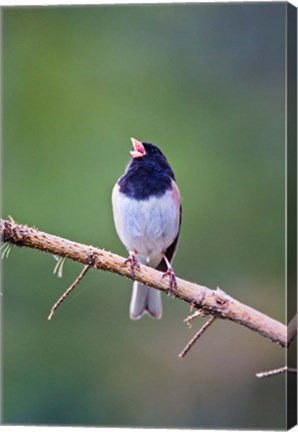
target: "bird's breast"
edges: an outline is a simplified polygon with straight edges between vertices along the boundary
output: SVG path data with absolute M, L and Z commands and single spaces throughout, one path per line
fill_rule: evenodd
M 128 250 L 136 250 L 138 254 L 146 260 L 150 257 L 156 256 L 160 260 L 161 253 L 167 249 L 172 243 L 176 237 L 179 229 L 180 197 L 177 186 L 165 192 L 164 195 L 158 197 L 152 196 L 143 200 L 138 200 L 127 197 L 119 191 L 119 186 L 116 184 L 113 191 L 112 198 L 114 219 L 117 232 L 121 240 Z

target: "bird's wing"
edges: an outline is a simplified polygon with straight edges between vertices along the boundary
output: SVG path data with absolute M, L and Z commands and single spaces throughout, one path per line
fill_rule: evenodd
M 169 261 L 170 262 L 172 261 L 174 256 L 177 245 L 179 239 L 181 222 L 182 218 L 182 207 L 180 204 L 180 212 L 179 223 L 179 227 L 177 235 L 175 239 L 172 243 L 167 249 L 165 253 L 165 254 Z M 156 268 L 158 270 L 164 272 L 167 270 L 167 266 L 164 260 L 165 259 L 162 259 Z

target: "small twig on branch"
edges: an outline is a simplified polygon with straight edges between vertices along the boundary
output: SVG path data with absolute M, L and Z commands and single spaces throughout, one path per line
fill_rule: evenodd
M 282 374 L 287 373 L 285 372 L 292 373 L 297 373 L 297 369 L 295 368 L 290 368 L 287 366 L 285 366 L 283 367 L 271 370 L 260 372 L 255 375 L 259 378 L 266 378 Z
M 216 319 L 217 318 L 213 316 L 209 318 L 209 319 L 194 336 L 188 343 L 179 355 L 180 358 L 184 358 L 196 342 L 202 335 L 212 324 Z
M 184 321 L 188 326 L 190 329 L 192 325 L 192 320 L 198 317 L 205 317 L 209 314 L 206 314 L 203 310 L 199 309 L 198 309 L 191 315 L 184 319 Z
M 109 252 L 61 238 L 24 225 L 17 224 L 12 219 L 8 220 L 0 219 L 0 235 L 3 242 L 23 247 L 27 247 L 70 259 L 92 267 L 94 269 L 99 269 L 112 272 L 137 281 L 166 293 L 169 289 L 168 281 L 162 278 L 162 273 L 154 269 L 141 265 L 135 271 L 134 279 L 132 278 L 129 266 L 125 266 L 125 258 Z M 187 302 L 195 308 L 201 310 L 207 315 L 209 314 L 217 318 L 228 319 L 254 331 L 283 347 L 288 347 L 287 334 L 287 327 L 282 323 L 234 299 L 219 289 L 213 290 L 201 285 L 193 283 L 177 278 L 177 287 L 172 291 L 175 297 Z M 90 256 L 92 256 L 92 266 L 90 262 Z
M 48 320 L 51 320 L 55 312 L 62 303 L 66 298 L 81 281 L 89 269 L 90 267 L 90 265 L 85 265 L 83 269 L 79 275 L 69 288 L 68 288 L 52 307 L 50 313 L 48 317 Z

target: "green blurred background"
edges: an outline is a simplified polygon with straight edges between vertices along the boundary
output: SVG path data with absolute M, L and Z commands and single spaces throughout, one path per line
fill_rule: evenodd
M 238 299 L 280 320 L 285 321 L 284 208 L 285 153 L 284 149 L 285 47 L 285 3 L 152 5 L 5 9 L 3 15 L 3 116 L 4 132 L 3 161 L 3 215 L 50 233 L 126 255 L 113 226 L 110 192 L 129 159 L 130 136 L 156 143 L 167 156 L 175 172 L 183 199 L 183 219 L 180 246 L 173 266 L 178 276 L 214 288 L 219 287 Z M 284 365 L 285 351 L 264 338 L 230 322 L 217 322 L 183 361 L 177 355 L 204 320 L 197 320 L 190 331 L 182 321 L 190 313 L 187 304 L 164 296 L 164 318 L 160 321 L 145 318 L 135 323 L 128 318 L 131 282 L 111 274 L 91 271 L 50 322 L 46 320 L 51 306 L 83 268 L 77 263 L 65 263 L 63 280 L 53 275 L 55 262 L 52 256 L 26 249 L 14 248 L 3 264 L 3 423 L 196 428 L 281 428 L 285 426 L 285 378 L 281 376 L 267 380 L 255 379 L 256 372 Z

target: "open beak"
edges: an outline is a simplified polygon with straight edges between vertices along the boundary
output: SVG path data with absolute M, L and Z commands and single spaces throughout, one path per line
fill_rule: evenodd
M 132 143 L 134 150 L 132 151 L 130 151 L 131 156 L 135 159 L 143 157 L 146 155 L 146 152 L 144 147 L 142 143 L 134 138 L 131 138 Z

